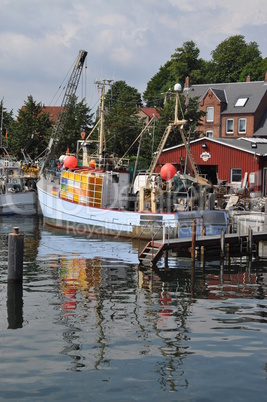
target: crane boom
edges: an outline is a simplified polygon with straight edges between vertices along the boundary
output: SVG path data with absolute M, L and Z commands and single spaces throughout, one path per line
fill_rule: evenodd
M 68 82 L 67 86 L 62 102 L 58 116 L 57 120 L 53 128 L 49 143 L 45 154 L 44 161 L 41 168 L 40 173 L 41 173 L 46 165 L 50 155 L 55 149 L 57 145 L 60 140 L 66 119 L 67 115 L 66 111 L 70 103 L 72 98 L 75 94 L 77 89 L 81 74 L 87 54 L 87 52 L 83 50 L 80 50 L 74 67 Z

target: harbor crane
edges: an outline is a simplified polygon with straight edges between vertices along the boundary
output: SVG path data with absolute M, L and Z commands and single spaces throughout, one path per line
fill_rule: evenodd
M 40 170 L 40 174 L 42 174 L 43 170 L 47 164 L 48 160 L 54 152 L 61 138 L 65 123 L 67 115 L 67 110 L 72 98 L 75 94 L 78 86 L 81 74 L 87 54 L 87 52 L 83 50 L 80 50 L 75 64 L 67 85 L 58 116 L 57 120 L 53 128 L 50 140 L 47 149 L 46 148 L 44 159 Z

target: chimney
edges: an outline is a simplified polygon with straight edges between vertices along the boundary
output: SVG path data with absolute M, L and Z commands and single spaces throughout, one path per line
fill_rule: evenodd
M 250 76 L 249 74 L 246 78 L 246 82 L 250 82 L 251 80 L 250 81 Z
M 190 87 L 190 79 L 188 75 L 185 79 L 185 85 L 184 89 L 189 89 Z

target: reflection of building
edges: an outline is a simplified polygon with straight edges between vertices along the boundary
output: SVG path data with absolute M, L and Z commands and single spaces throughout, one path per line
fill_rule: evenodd
M 266 287 L 267 279 L 261 271 L 251 267 L 253 262 L 245 260 L 241 262 L 233 260 L 232 265 L 222 266 L 214 266 L 207 268 L 199 267 L 196 265 L 194 271 L 190 267 L 165 270 L 153 269 L 146 269 L 148 270 L 139 269 L 138 274 L 138 286 L 152 292 L 156 291 L 162 295 L 166 294 L 170 295 L 173 290 L 180 293 L 180 295 L 184 295 L 188 292 L 187 296 L 190 295 L 197 298 L 214 299 L 239 298 L 265 298 L 267 295 L 263 294 Z M 159 300 L 160 304 L 165 300 L 166 310 L 169 302 L 164 296 L 160 296 Z M 164 282 L 165 288 L 161 287 Z
M 236 272 L 230 273 L 226 272 L 223 276 L 222 280 L 220 276 L 221 275 L 212 273 L 206 276 L 208 291 L 208 298 L 211 299 L 237 298 L 254 298 L 258 292 L 257 281 L 257 274 L 255 273 L 250 274 L 247 272 Z

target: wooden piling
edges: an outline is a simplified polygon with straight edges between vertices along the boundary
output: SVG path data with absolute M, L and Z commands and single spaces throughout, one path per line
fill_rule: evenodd
M 165 250 L 164 253 L 164 266 L 166 270 L 168 267 L 168 250 Z M 166 232 L 166 228 L 164 224 L 163 229 L 163 242 L 165 243 L 168 239 L 168 234 Z
M 192 238 L 191 255 L 191 260 L 194 261 L 195 261 L 195 256 L 196 240 L 196 222 L 194 219 L 192 227 Z
M 221 230 L 220 245 L 220 250 L 221 258 L 224 258 L 225 252 L 225 233 L 223 229 Z
M 204 268 L 205 262 L 205 246 L 201 246 L 201 266 L 203 266 Z M 206 230 L 205 226 L 203 226 L 201 235 L 204 236 L 206 235 Z
M 22 328 L 23 324 L 23 287 L 22 282 L 16 283 L 9 282 L 7 285 L 7 311 L 8 329 L 13 329 Z
M 14 233 L 9 233 L 8 240 L 8 282 L 22 282 L 23 276 L 23 265 L 24 243 L 24 236 L 19 233 L 19 228 L 14 226 Z

